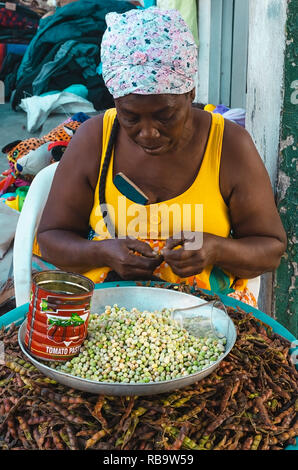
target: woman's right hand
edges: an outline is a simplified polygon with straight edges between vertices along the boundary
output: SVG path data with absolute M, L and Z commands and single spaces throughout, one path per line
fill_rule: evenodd
M 103 250 L 104 258 L 106 262 L 105 264 L 113 269 L 123 280 L 150 279 L 156 267 L 160 265 L 163 260 L 162 256 L 157 254 L 153 251 L 148 243 L 135 239 L 129 238 L 121 239 L 118 238 L 101 241 Z

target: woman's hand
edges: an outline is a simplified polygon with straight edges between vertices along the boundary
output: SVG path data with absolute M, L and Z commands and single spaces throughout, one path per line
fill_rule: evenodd
M 124 280 L 147 279 L 151 278 L 154 270 L 163 261 L 163 257 L 155 253 L 151 248 L 148 243 L 135 239 L 128 238 L 122 239 L 115 238 L 117 239 L 105 240 L 101 242 L 103 249 L 103 255 L 107 266 L 111 267 Z
M 168 239 L 165 246 L 161 252 L 164 258 L 164 260 L 171 268 L 174 273 L 180 277 L 184 278 L 198 274 L 203 271 L 206 266 L 215 264 L 216 260 L 217 242 L 218 237 L 208 233 L 198 234 L 193 233 L 193 237 L 190 233 L 187 238 L 183 237 L 176 239 L 172 237 Z M 203 236 L 203 244 L 199 249 L 196 244 L 191 241 L 199 239 L 198 235 Z M 193 243 L 194 249 L 192 249 L 192 243 Z M 181 248 L 177 248 L 180 244 Z

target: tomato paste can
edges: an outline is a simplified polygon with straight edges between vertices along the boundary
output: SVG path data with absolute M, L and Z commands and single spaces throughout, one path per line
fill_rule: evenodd
M 33 276 L 32 285 L 31 296 L 27 318 L 27 325 L 25 337 L 25 345 L 32 355 L 45 360 L 56 361 L 65 361 L 78 354 L 81 346 L 87 335 L 87 331 L 90 312 L 90 304 L 94 289 L 94 283 L 89 279 L 83 275 L 61 271 L 51 271 L 41 271 Z

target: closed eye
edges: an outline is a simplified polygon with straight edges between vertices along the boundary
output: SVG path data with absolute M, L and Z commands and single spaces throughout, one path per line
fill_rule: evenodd
M 136 124 L 139 120 L 138 116 L 131 115 L 127 115 L 123 117 L 124 121 L 129 124 Z
M 159 118 L 158 121 L 162 123 L 167 123 L 172 119 L 172 115 L 171 117 L 165 118 Z
M 173 119 L 175 115 L 175 113 L 170 114 L 172 115 L 168 115 L 164 116 L 166 115 L 160 116 L 160 115 L 155 116 L 155 117 L 158 121 L 162 123 L 166 123 Z
M 125 121 L 130 124 L 136 124 L 138 121 L 138 119 L 136 118 L 125 118 Z

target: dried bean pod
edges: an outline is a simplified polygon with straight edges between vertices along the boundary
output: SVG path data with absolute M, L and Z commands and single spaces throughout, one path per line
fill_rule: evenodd
M 54 445 L 56 450 L 63 450 L 65 449 L 63 444 L 57 433 L 52 429 L 51 432 L 53 440 Z
M 29 418 L 27 422 L 29 426 L 30 425 L 38 425 L 45 422 L 49 422 L 49 417 L 47 416 L 34 416 L 36 417 Z
M 28 441 L 32 441 L 32 438 L 29 426 L 28 424 L 22 416 L 18 416 L 15 418 L 19 421 L 20 427 L 22 430 L 27 440 Z
M 220 413 L 222 413 L 224 412 L 226 408 L 233 389 L 233 384 L 231 381 L 227 386 L 225 391 L 224 392 L 220 406 Z
M 170 445 L 169 451 L 170 450 L 179 450 L 181 447 L 186 437 L 187 433 L 189 430 L 189 424 L 184 424 L 181 428 L 178 435 L 175 440 L 171 447 Z
M 274 427 L 273 424 L 269 418 L 267 410 L 265 406 L 261 397 L 256 397 L 255 402 L 256 402 L 256 406 L 259 411 L 259 412 L 262 422 L 268 426 L 272 426 L 272 428 Z
M 242 446 L 242 450 L 250 450 L 253 443 L 253 438 L 254 437 L 251 436 L 247 437 Z
M 69 424 L 66 425 L 66 429 L 68 436 L 70 445 L 70 449 L 73 450 L 78 450 L 78 444 L 77 440 L 75 436 L 75 434 L 72 428 Z
M 99 440 L 107 434 L 107 431 L 103 429 L 94 434 L 91 438 L 87 440 L 85 449 L 87 449 L 94 446 Z
M 281 427 L 286 428 L 288 428 L 290 425 L 292 421 L 296 416 L 296 412 L 291 412 L 293 413 L 288 413 L 288 415 L 284 417 L 283 421 L 281 423 Z
M 234 412 L 230 410 L 227 410 L 223 413 L 216 419 L 209 424 L 206 429 L 206 433 L 209 434 L 214 432 L 216 428 L 217 428 L 229 417 L 233 414 L 234 414 Z
M 229 435 L 229 433 L 225 434 L 224 436 L 216 446 L 214 446 L 213 450 L 222 450 L 225 446 L 226 441 Z
M 11 418 L 7 420 L 7 425 L 10 433 L 13 439 L 17 439 L 17 432 L 15 427 L 15 423 L 13 418 Z
M 262 439 L 262 435 L 260 434 L 258 434 L 254 437 L 253 442 L 251 446 L 251 450 L 257 450 Z

